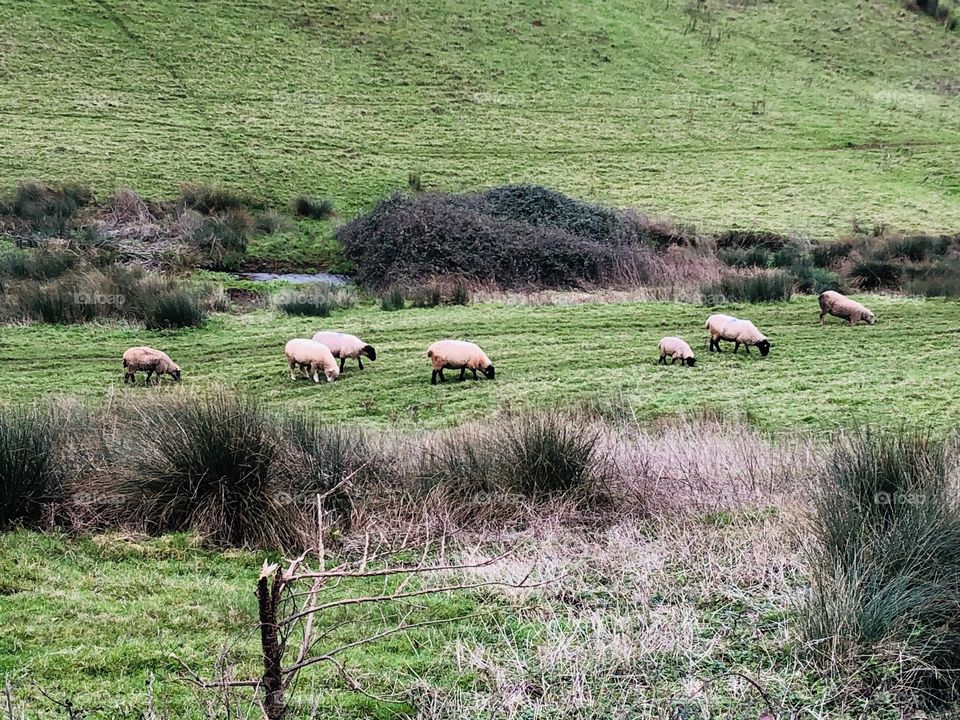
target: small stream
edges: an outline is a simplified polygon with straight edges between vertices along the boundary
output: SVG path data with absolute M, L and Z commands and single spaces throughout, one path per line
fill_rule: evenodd
M 233 274 L 240 279 L 252 281 L 283 281 L 296 284 L 317 284 L 346 285 L 350 280 L 345 276 L 329 273 L 318 273 L 310 274 L 288 273 L 245 272 Z

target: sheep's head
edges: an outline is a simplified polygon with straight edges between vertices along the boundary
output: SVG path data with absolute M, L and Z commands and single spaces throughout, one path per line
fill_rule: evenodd
M 371 360 L 376 360 L 376 352 L 374 348 L 370 345 L 365 345 L 361 351 L 361 354 L 367 357 Z
M 495 379 L 495 370 L 494 365 L 490 364 L 484 370 L 483 368 L 483 373 L 487 379 L 491 380 Z
M 756 347 L 759 349 L 761 356 L 767 356 L 770 350 L 770 344 L 768 340 L 764 339 L 756 344 Z
M 181 382 L 181 372 L 180 368 L 177 368 L 170 373 L 170 374 L 173 379 L 177 382 Z
M 690 357 L 685 359 L 685 361 L 688 367 L 694 367 L 696 362 L 694 357 Z
M 870 325 L 874 325 L 876 321 L 876 317 L 873 313 L 868 311 L 868 312 L 865 316 L 865 318 L 866 322 Z
M 335 364 L 332 367 L 325 369 L 325 374 L 327 382 L 330 383 L 334 382 L 339 376 L 339 369 Z

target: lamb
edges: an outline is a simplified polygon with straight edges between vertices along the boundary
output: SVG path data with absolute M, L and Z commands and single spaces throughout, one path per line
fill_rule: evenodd
M 299 367 L 303 371 L 307 371 L 308 376 L 311 375 L 315 383 L 319 383 L 319 371 L 323 369 L 327 382 L 334 382 L 339 375 L 339 370 L 332 353 L 327 346 L 309 339 L 293 339 L 286 343 L 285 354 L 291 375 L 291 380 L 296 380 L 295 370 Z
M 743 344 L 747 354 L 750 354 L 749 347 L 754 344 L 759 350 L 762 356 L 767 356 L 770 349 L 770 344 L 767 338 L 749 320 L 741 320 L 731 316 L 722 314 L 713 314 L 707 319 L 706 327 L 710 332 L 710 351 L 722 352 L 719 342 L 720 340 L 735 341 L 734 353 L 738 351 L 740 345 Z
M 677 359 L 681 360 L 681 364 L 685 364 L 690 367 L 695 366 L 695 357 L 693 352 L 688 343 L 681 338 L 672 336 L 668 336 L 661 339 L 659 343 L 660 358 L 657 364 L 666 364 L 666 358 L 671 357 L 671 366 L 675 363 Z
M 454 340 L 442 340 L 434 343 L 427 349 L 427 356 L 431 361 L 433 370 L 431 378 L 431 384 L 436 384 L 438 376 L 441 383 L 446 381 L 443 373 L 443 369 L 460 369 L 460 381 L 464 379 L 466 370 L 470 369 L 473 374 L 473 379 L 477 379 L 477 369 L 481 370 L 488 379 L 493 380 L 495 376 L 495 369 L 489 358 L 479 346 L 470 342 Z
M 819 295 L 820 317 L 820 322 L 822 326 L 826 313 L 842 319 L 848 320 L 851 325 L 856 325 L 862 320 L 873 326 L 876 321 L 875 314 L 863 305 L 835 291 L 825 291 Z
M 122 358 L 124 369 L 124 383 L 136 384 L 135 374 L 139 371 L 146 371 L 145 383 L 149 384 L 152 375 L 156 374 L 157 384 L 160 384 L 162 375 L 169 375 L 178 383 L 181 379 L 181 369 L 166 353 L 149 347 L 142 346 L 128 348 L 123 354 Z
M 339 372 L 343 372 L 345 359 L 354 358 L 358 360 L 359 369 L 363 370 L 362 356 L 366 356 L 372 361 L 376 359 L 376 350 L 370 345 L 365 343 L 359 338 L 350 334 L 328 331 L 320 331 L 313 336 L 313 341 L 318 342 L 328 347 L 335 358 L 340 358 Z

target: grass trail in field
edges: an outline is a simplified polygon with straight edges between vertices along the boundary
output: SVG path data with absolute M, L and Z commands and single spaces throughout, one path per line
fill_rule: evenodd
M 712 229 L 733 226 L 793 231 L 832 238 L 857 219 L 903 228 L 954 231 L 960 226 L 960 99 L 953 79 L 960 56 L 960 36 L 890 0 L 856 6 L 809 1 L 730 5 L 711 2 L 693 30 L 687 4 L 653 1 L 586 4 L 569 0 L 548 6 L 526 0 L 452 6 L 442 0 L 338 3 L 313 6 L 273 0 L 258 3 L 88 0 L 68 4 L 44 0 L 25 9 L 14 3 L 1 7 L 0 96 L 0 184 L 27 176 L 89 180 L 101 191 L 128 184 L 149 195 L 170 194 L 182 181 L 201 180 L 241 187 L 284 201 L 300 190 L 331 196 L 347 216 L 407 182 L 408 173 L 419 173 L 425 184 L 454 190 L 517 181 L 545 183 L 570 194 L 678 217 Z

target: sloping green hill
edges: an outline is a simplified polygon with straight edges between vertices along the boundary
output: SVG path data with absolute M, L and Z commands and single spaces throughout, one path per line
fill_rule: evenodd
M 7 185 L 25 176 L 87 180 L 101 191 L 128 184 L 149 195 L 170 194 L 182 181 L 195 180 L 244 187 L 281 201 L 301 190 L 329 195 L 349 215 L 418 173 L 427 185 L 456 190 L 519 180 L 543 183 L 574 195 L 674 216 L 709 227 L 758 227 L 831 237 L 848 227 L 852 218 L 910 229 L 960 229 L 960 40 L 926 17 L 907 12 L 894 0 L 835 3 L 818 0 L 728 3 L 718 0 L 502 1 L 471 4 L 442 0 L 412 2 L 253 0 L 196 3 L 191 0 L 37 0 L 0 3 L 0 182 Z

